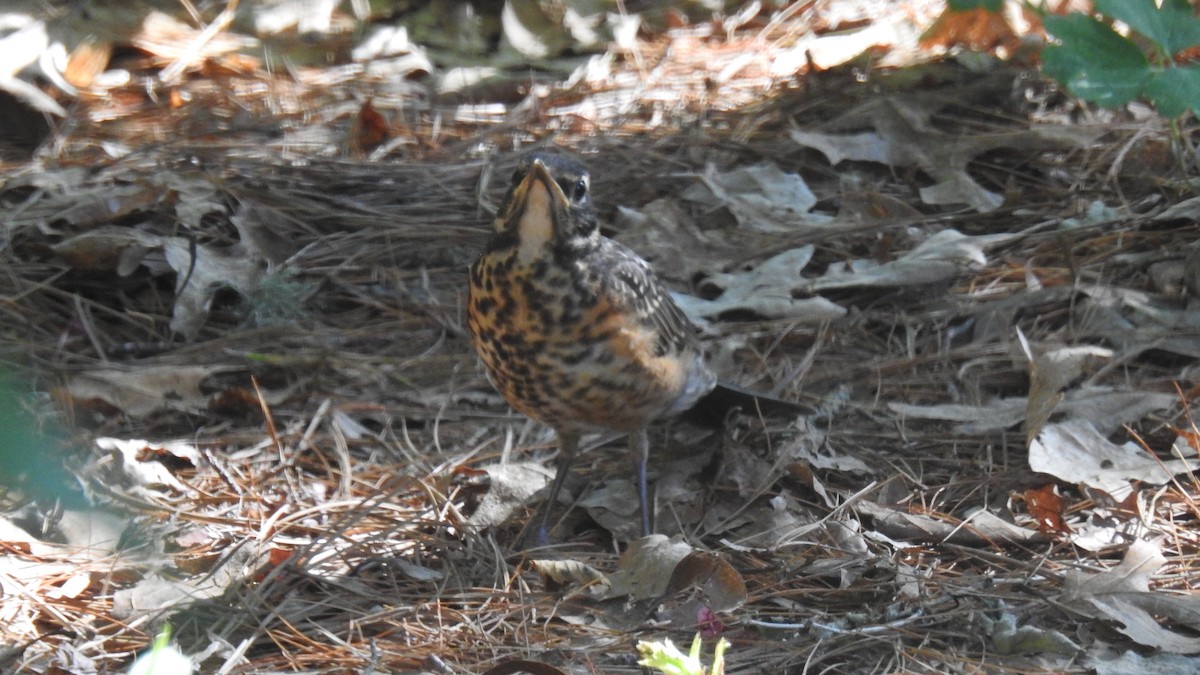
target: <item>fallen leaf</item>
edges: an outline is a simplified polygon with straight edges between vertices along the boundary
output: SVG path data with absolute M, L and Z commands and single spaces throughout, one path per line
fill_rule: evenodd
M 164 450 L 175 456 L 185 457 L 195 465 L 199 465 L 200 459 L 198 451 L 191 445 L 180 443 L 154 444 L 144 440 L 134 439 L 99 438 L 94 441 L 99 450 L 114 452 L 121 460 L 121 470 L 123 475 L 133 485 L 140 487 L 156 487 L 165 486 L 185 495 L 195 492 L 175 477 L 168 467 L 159 460 L 159 453 Z
M 742 605 L 747 600 L 747 591 L 744 579 L 730 563 L 716 554 L 705 551 L 693 551 L 678 562 L 673 571 L 664 593 L 673 594 L 694 587 L 699 589 L 702 598 L 707 607 L 716 612 L 732 610 Z
M 1022 332 L 1018 328 L 1018 339 L 1029 362 L 1030 388 L 1025 422 L 1027 444 L 1032 441 L 1050 418 L 1063 397 L 1062 392 L 1070 383 L 1083 374 L 1084 369 L 1102 360 L 1112 359 L 1113 351 L 1106 348 L 1090 346 L 1069 346 L 1039 347 L 1035 350 L 1028 342 Z
M 45 594 L 47 598 L 56 599 L 72 599 L 76 598 L 91 585 L 92 579 L 90 574 L 86 572 L 80 572 L 71 576 L 65 581 L 58 585 L 50 587 Z
M 1058 423 L 1048 424 L 1029 446 L 1029 466 L 1034 471 L 1048 474 L 1070 483 L 1079 483 L 1105 492 L 1119 502 L 1131 493 L 1133 480 L 1154 485 L 1161 485 L 1171 480 L 1172 476 L 1200 468 L 1200 460 L 1160 459 L 1148 454 L 1133 441 L 1120 446 L 1110 443 L 1088 420 L 1076 419 Z
M 1049 484 L 1037 489 L 1031 488 L 1024 491 L 1023 498 L 1029 513 L 1037 522 L 1039 531 L 1048 534 L 1055 534 L 1070 533 L 1071 529 L 1063 519 L 1064 505 L 1055 485 Z
M 883 286 L 888 287 L 922 285 L 955 279 L 969 271 L 987 265 L 986 250 L 1013 240 L 1019 235 L 989 235 L 967 236 L 951 228 L 937 232 L 911 250 L 901 255 L 897 259 L 881 264 L 865 261 L 859 266 L 831 265 L 825 275 L 807 282 L 806 291 L 819 292 L 834 289 Z
M 579 499 L 577 504 L 586 510 L 589 516 L 619 540 L 630 540 L 641 536 L 640 502 L 635 481 L 631 479 L 614 479 L 600 482 Z
M 132 417 L 142 417 L 163 409 L 195 413 L 205 411 L 209 397 L 201 389 L 201 384 L 215 375 L 243 370 L 238 366 L 157 366 L 133 365 L 126 369 L 94 369 L 77 374 L 70 378 L 64 390 L 74 405 L 87 405 L 92 399 L 98 399 Z
M 673 540 L 663 535 L 655 534 L 631 542 L 629 547 L 619 561 L 618 568 L 609 578 L 611 586 L 605 598 L 627 597 L 634 601 L 658 598 L 666 593 L 677 565 L 693 551 L 692 547 L 681 540 Z
M 820 297 L 796 298 L 793 292 L 809 284 L 800 274 L 811 258 L 812 246 L 804 246 L 772 257 L 749 271 L 733 273 L 713 273 L 703 281 L 704 287 L 719 289 L 721 294 L 714 300 L 705 300 L 692 296 L 673 294 L 674 298 L 690 319 L 702 326 L 707 325 L 706 318 L 716 319 L 725 312 L 744 311 L 766 319 L 788 318 L 807 323 L 818 323 L 839 318 L 846 313 L 845 309 Z
M 530 560 L 531 567 L 541 575 L 550 579 L 560 586 L 583 589 L 590 595 L 597 597 L 605 597 L 610 590 L 610 582 L 608 576 L 591 566 L 575 560 L 539 560 Z
M 478 507 L 468 518 L 468 524 L 475 528 L 483 528 L 492 527 L 507 522 L 517 510 L 521 509 L 540 491 L 549 484 L 553 476 L 553 471 L 539 463 L 510 463 L 482 467 L 489 479 L 489 487 Z
M 1027 543 L 1045 541 L 1046 537 L 1039 532 L 1020 527 L 1004 520 L 985 509 L 979 509 L 960 522 L 955 522 L 893 509 L 863 500 L 855 503 L 853 507 L 856 512 L 873 518 L 876 529 L 892 539 L 936 543 L 955 543 L 965 545 L 1001 543 Z
M 1150 592 L 1149 580 L 1166 563 L 1157 544 L 1137 539 L 1130 546 L 1121 562 L 1111 569 L 1095 574 L 1072 571 L 1068 574 L 1058 601 L 1064 606 L 1087 617 L 1108 620 L 1118 624 L 1117 630 L 1139 644 L 1175 653 L 1200 653 L 1200 639 L 1166 629 L 1155 619 L 1156 615 L 1168 620 L 1175 621 L 1194 629 L 1200 628 L 1200 598 L 1193 594 L 1179 595 Z
M 107 68 L 113 49 L 112 43 L 108 41 L 100 41 L 93 37 L 89 37 L 78 44 L 72 51 L 62 74 L 64 79 L 73 86 L 83 90 L 91 87 L 97 76 Z
M 975 52 L 988 52 L 999 49 L 1003 49 L 1010 53 L 1018 46 L 1019 40 L 1015 32 L 1001 12 L 979 7 L 962 10 L 947 7 L 922 36 L 919 43 L 922 48 L 929 49 L 936 47 L 947 49 L 955 47 L 964 47 Z
M 352 152 L 360 156 L 366 155 L 387 141 L 391 135 L 391 130 L 386 118 L 374 107 L 372 98 L 368 98 L 362 104 L 352 123 L 349 133 L 349 145 Z
M 1052 412 L 1068 419 L 1080 419 L 1092 421 L 1102 433 L 1111 433 L 1124 425 L 1138 421 L 1151 412 L 1170 409 L 1179 401 L 1176 396 L 1165 393 L 1116 391 L 1103 387 L 1089 387 L 1081 390 L 1068 391 Z M 957 433 L 974 434 L 989 433 L 1014 426 L 1024 421 L 1028 408 L 1028 398 L 1013 397 L 993 400 L 984 405 L 942 404 L 925 406 L 894 402 L 887 404 L 890 410 L 912 418 L 935 419 L 964 423 L 954 428 Z
M 128 276 L 142 265 L 148 253 L 162 247 L 162 238 L 133 228 L 113 227 L 99 227 L 70 238 L 52 246 L 53 252 L 74 269 L 95 272 L 114 272 L 121 276 Z
M 540 60 L 556 57 L 566 51 L 572 44 L 571 36 L 564 28 L 564 4 L 553 8 L 533 0 L 505 0 L 501 15 L 502 45 L 507 47 L 530 59 Z M 558 15 L 546 12 L 549 8 L 552 13 L 557 8 Z
M 1019 147 L 1024 150 L 1087 144 L 1100 134 L 1084 129 L 1066 131 L 1037 126 L 1027 130 L 965 136 L 948 134 L 933 127 L 931 115 L 945 103 L 939 100 L 919 101 L 893 96 L 874 99 L 836 120 L 839 127 L 858 125 L 873 127 L 874 131 L 843 134 L 794 129 L 789 132 L 791 139 L 798 144 L 821 151 L 833 166 L 847 160 L 882 163 L 892 167 L 918 167 L 938 182 L 934 185 L 920 189 L 921 200 L 930 205 L 966 204 L 981 212 L 993 211 L 1003 204 L 1003 197 L 986 189 L 974 180 L 967 171 L 968 164 L 983 153 L 1000 148 Z
M 622 231 L 616 238 L 653 263 L 656 272 L 663 278 L 686 282 L 709 270 L 718 268 L 734 255 L 735 249 L 724 245 L 700 229 L 675 198 L 659 198 L 638 209 L 618 207 L 615 225 Z
M 709 208 L 726 207 L 741 226 L 749 230 L 772 233 L 802 234 L 801 225 L 831 221 L 830 216 L 808 213 L 818 200 L 801 176 L 780 170 L 774 163 L 763 163 L 741 167 L 722 173 L 709 163 L 700 179 L 712 195 L 705 200 L 694 191 L 685 192 L 685 198 L 704 202 Z
M 265 270 L 265 263 L 257 256 L 249 255 L 243 246 L 237 245 L 220 248 L 194 242 L 178 237 L 164 239 L 164 251 L 167 262 L 176 273 L 176 298 L 169 327 L 189 340 L 195 339 L 208 317 L 211 301 L 219 290 L 227 288 L 233 289 L 245 296 L 256 287 Z
M 1102 643 L 1098 642 L 1088 653 L 1087 657 L 1080 663 L 1084 667 L 1094 670 L 1097 675 L 1127 675 L 1131 673 L 1191 673 L 1200 672 L 1200 658 L 1167 653 L 1141 654 L 1133 650 L 1125 650 L 1117 654 L 1110 648 Z
M 530 675 L 566 675 L 562 670 L 549 664 L 521 659 L 514 659 L 497 665 L 485 671 L 482 675 L 518 675 L 523 673 Z

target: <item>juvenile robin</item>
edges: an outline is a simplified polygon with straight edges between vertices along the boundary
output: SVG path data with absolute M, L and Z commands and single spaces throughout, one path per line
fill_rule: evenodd
M 628 433 L 636 461 L 643 535 L 652 531 L 645 476 L 649 447 L 647 428 L 654 421 L 690 410 L 715 390 L 735 404 L 777 407 L 789 404 L 718 386 L 715 374 L 706 366 L 694 327 L 656 277 L 649 264 L 630 249 L 600 233 L 587 170 L 574 158 L 554 152 L 536 151 L 522 157 L 494 222 L 495 234 L 470 270 L 468 324 L 474 345 L 493 384 L 514 409 L 555 429 L 561 448 L 556 474 L 539 522 L 539 538 L 546 539 L 550 513 L 571 467 L 583 432 L 606 430 Z

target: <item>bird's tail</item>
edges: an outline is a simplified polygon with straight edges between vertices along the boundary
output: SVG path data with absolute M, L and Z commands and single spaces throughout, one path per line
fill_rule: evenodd
M 815 409 L 804 404 L 788 401 L 725 383 L 718 383 L 712 391 L 703 397 L 690 409 L 681 415 L 684 420 L 703 427 L 718 428 L 722 426 L 731 412 L 738 409 L 743 414 L 752 416 L 781 417 L 795 416 L 815 413 Z

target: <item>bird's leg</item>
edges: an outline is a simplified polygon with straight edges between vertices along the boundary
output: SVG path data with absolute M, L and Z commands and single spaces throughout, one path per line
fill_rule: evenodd
M 647 486 L 647 469 L 649 450 L 648 431 L 644 428 L 630 435 L 633 453 L 637 464 L 637 475 L 642 525 L 642 534 L 644 538 L 651 534 L 651 517 Z
M 560 445 L 560 453 L 558 458 L 555 476 L 549 494 L 543 504 L 538 526 L 537 541 L 538 545 L 547 545 L 549 541 L 549 523 L 551 514 L 563 485 L 572 465 L 577 452 L 580 438 L 578 434 L 555 431 Z

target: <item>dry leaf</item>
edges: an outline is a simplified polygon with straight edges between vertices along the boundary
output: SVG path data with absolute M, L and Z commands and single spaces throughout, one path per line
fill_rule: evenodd
M 917 101 L 896 97 L 879 97 L 849 112 L 838 120 L 838 125 L 869 124 L 875 131 L 847 134 L 794 130 L 788 132 L 795 143 L 821 151 L 833 166 L 847 160 L 882 163 L 892 167 L 918 167 L 935 179 L 938 184 L 920 189 L 921 200 L 930 205 L 966 204 L 981 212 L 991 211 L 1003 204 L 1002 196 L 986 189 L 975 181 L 967 171 L 968 164 L 982 153 L 1001 148 L 1059 147 L 1066 144 L 1085 145 L 1099 134 L 1081 129 L 1067 130 L 1037 127 L 1022 131 L 964 136 L 947 134 L 934 128 L 931 121 L 933 112 L 944 104 L 939 101 Z
M 1118 502 L 1126 498 L 1132 491 L 1131 481 L 1160 485 L 1170 481 L 1172 476 L 1200 468 L 1200 460 L 1158 459 L 1148 454 L 1133 441 L 1120 446 L 1111 443 L 1087 420 L 1076 419 L 1058 423 L 1048 424 L 1030 445 L 1029 463 L 1031 470 L 1051 475 L 1069 483 L 1079 483 L 1105 492 Z
M 621 558 L 618 568 L 609 578 L 611 586 L 605 597 L 610 598 L 627 596 L 633 601 L 659 598 L 666 593 L 676 566 L 693 551 L 692 547 L 683 541 L 670 539 L 663 535 L 655 534 L 631 542 L 629 548 Z
M 1018 46 L 1019 40 L 1016 34 L 1002 13 L 988 10 L 982 7 L 963 10 L 958 10 L 947 7 L 934 23 L 921 38 L 920 46 L 927 49 L 938 47 L 944 48 L 963 47 L 978 52 L 987 52 L 1001 48 L 1010 52 Z
M 632 479 L 615 479 L 600 482 L 587 492 L 577 503 L 586 510 L 589 516 L 601 526 L 608 530 L 619 540 L 630 540 L 640 536 L 642 532 L 639 514 L 639 505 L 640 501 L 635 483 Z
M 1195 629 L 1200 628 L 1200 596 L 1150 592 L 1149 579 L 1166 563 L 1157 544 L 1138 539 L 1130 546 L 1121 562 L 1112 569 L 1096 574 L 1073 571 L 1067 577 L 1058 602 L 1085 616 L 1113 621 L 1118 624 L 1116 629 L 1139 644 L 1175 653 L 1200 653 L 1200 639 L 1166 629 L 1155 619 L 1156 615 Z
M 95 40 L 92 36 L 77 45 L 71 53 L 62 75 L 71 85 L 80 89 L 86 89 L 92 86 L 97 76 L 106 69 L 112 55 L 113 47 L 112 42 Z
M 659 198 L 638 209 L 618 207 L 615 225 L 622 231 L 616 238 L 652 263 L 657 274 L 662 278 L 685 282 L 689 282 L 703 272 L 722 267 L 737 250 L 723 244 L 699 229 L 676 198 Z
M 985 509 L 979 509 L 959 523 L 901 511 L 875 504 L 864 500 L 852 505 L 856 512 L 873 518 L 876 529 L 892 539 L 936 543 L 954 543 L 965 545 L 1004 543 L 1026 543 L 1044 541 L 1046 536 L 1036 531 L 1025 529 L 1002 519 Z
M 1094 647 L 1090 649 L 1086 658 L 1080 663 L 1083 667 L 1093 670 L 1096 675 L 1128 675 L 1132 673 L 1191 673 L 1200 672 L 1200 658 L 1183 656 L 1169 653 L 1153 653 L 1144 655 L 1132 650 L 1126 650 L 1118 654 L 1101 641 L 1097 641 Z
M 747 589 L 743 578 L 729 562 L 717 555 L 706 551 L 692 551 L 676 564 L 664 594 L 673 594 L 694 587 L 699 588 L 702 597 L 709 610 L 717 612 L 732 610 L 742 605 L 747 600 Z
M 1048 534 L 1056 534 L 1071 533 L 1071 529 L 1066 523 L 1063 517 L 1064 505 L 1055 485 L 1048 484 L 1040 488 L 1025 490 L 1023 496 L 1028 512 L 1037 522 L 1039 531 Z
M 1034 626 L 1017 626 L 1017 616 L 1005 609 L 999 621 L 988 622 L 992 642 L 998 654 L 1008 655 L 1034 653 L 1055 653 L 1067 656 L 1075 655 L 1081 648 L 1060 632 Z
M 51 247 L 55 254 L 74 269 L 95 272 L 114 272 L 121 276 L 129 276 L 145 261 L 147 254 L 161 248 L 162 237 L 131 228 L 115 227 L 99 227 L 70 238 Z
M 375 107 L 372 99 L 368 98 L 363 103 L 354 119 L 349 132 L 349 145 L 352 152 L 360 156 L 369 154 L 373 150 L 387 141 L 391 136 L 391 129 L 386 119 Z
M 1026 416 L 1026 435 L 1027 443 L 1031 442 L 1041 430 L 1063 398 L 1062 391 L 1073 381 L 1083 374 L 1085 367 L 1091 366 L 1097 361 L 1111 359 L 1113 355 L 1112 350 L 1100 347 L 1084 346 L 1058 346 L 1051 348 L 1040 347 L 1035 350 L 1028 342 L 1022 332 L 1018 329 L 1018 339 L 1029 362 L 1030 388 Z
M 1111 433 L 1124 425 L 1140 420 L 1151 412 L 1169 409 L 1179 401 L 1174 395 L 1154 392 L 1123 392 L 1101 387 L 1089 387 L 1085 389 L 1068 391 L 1052 412 L 1061 415 L 1066 419 L 1082 419 L 1091 421 L 1103 433 Z M 888 403 L 889 409 L 908 417 L 963 422 L 954 428 L 957 433 L 972 434 L 990 433 L 1017 425 L 1025 419 L 1029 405 L 1027 398 L 1014 397 L 994 400 L 985 405 L 945 404 L 924 406 L 895 402 Z
M 97 369 L 83 372 L 71 378 L 65 389 L 73 404 L 82 405 L 93 399 L 98 399 L 133 417 L 142 417 L 158 410 L 171 409 L 194 413 L 204 411 L 209 397 L 199 387 L 206 379 L 224 373 L 239 371 L 241 367 L 231 366 L 135 366 L 128 369 Z
M 801 234 L 806 231 L 803 225 L 828 222 L 831 217 L 808 213 L 817 202 L 817 198 L 798 174 L 782 172 L 774 163 L 765 162 L 720 173 L 713 164 L 708 164 L 701 179 L 712 195 L 705 198 L 694 191 L 685 191 L 685 198 L 704 202 L 710 209 L 721 206 L 728 208 L 742 227 L 749 230 L 771 233 Z
M 531 560 L 530 564 L 534 570 L 543 576 L 550 579 L 560 586 L 575 589 L 582 589 L 591 596 L 599 598 L 606 597 L 610 587 L 610 581 L 604 573 L 587 564 L 573 560 Z
M 812 246 L 806 246 L 774 256 L 749 271 L 733 273 L 713 273 L 703 281 L 705 286 L 720 289 L 720 294 L 715 300 L 705 300 L 692 296 L 673 294 L 674 298 L 692 321 L 703 327 L 709 323 L 706 319 L 715 319 L 725 312 L 745 311 L 766 319 L 788 318 L 807 323 L 818 323 L 843 317 L 847 310 L 819 297 L 795 298 L 793 291 L 809 284 L 800 274 L 812 256 Z
M 164 251 L 167 262 L 176 273 L 176 299 L 170 324 L 171 329 L 181 334 L 188 340 L 194 340 L 208 317 L 211 301 L 220 289 L 231 288 L 245 296 L 256 288 L 265 271 L 265 264 L 258 256 L 249 255 L 244 246 L 238 245 L 221 248 L 196 243 L 180 237 L 172 237 L 164 240 Z
M 986 265 L 988 249 L 1010 242 L 1020 235 L 991 235 L 967 236 L 951 228 L 937 232 L 911 250 L 889 262 L 878 264 L 873 261 L 861 261 L 858 266 L 831 265 L 826 274 L 807 283 L 807 291 L 816 292 L 835 289 L 882 286 L 886 287 L 920 285 L 952 280 L 971 270 Z
M 483 528 L 495 526 L 508 521 L 516 510 L 521 509 L 540 491 L 549 484 L 553 477 L 553 471 L 538 463 L 509 463 L 483 467 L 489 478 L 489 487 L 477 509 L 468 518 L 469 526 L 476 528 Z

